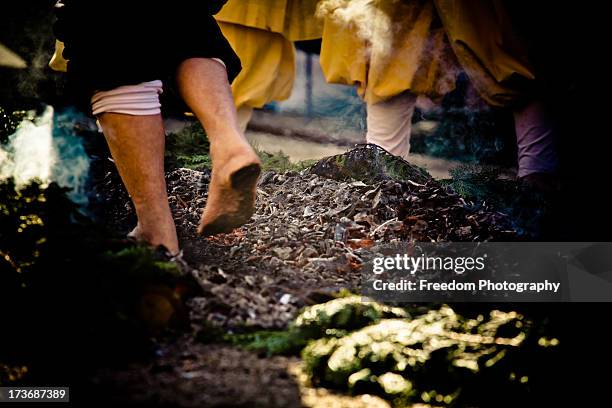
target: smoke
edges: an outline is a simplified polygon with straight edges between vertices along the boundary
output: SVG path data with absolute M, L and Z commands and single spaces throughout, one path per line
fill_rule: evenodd
M 393 35 L 391 18 L 377 6 L 378 0 L 324 0 L 319 3 L 317 10 L 317 17 L 322 18 L 330 18 L 335 22 L 343 26 L 350 26 L 354 27 L 358 36 L 369 44 L 369 51 L 373 54 L 386 55 L 391 51 Z
M 21 188 L 33 180 L 38 180 L 46 184 L 50 183 L 52 169 L 57 161 L 57 152 L 53 149 L 52 136 L 52 122 L 53 112 L 52 108 L 47 108 L 43 114 L 35 123 L 27 120 L 22 122 L 15 134 L 9 137 L 9 141 L 6 150 L 2 151 L 0 159 L 0 179 L 13 178 L 17 187 Z
M 82 143 L 78 137 L 72 134 L 63 126 L 55 126 L 54 122 L 62 123 L 62 120 L 54 121 L 54 109 L 49 105 L 40 117 L 34 121 L 24 120 L 13 135 L 9 136 L 9 140 L 5 146 L 0 146 L 0 181 L 12 178 L 18 190 L 37 180 L 44 186 L 54 182 L 63 187 L 69 188 L 68 196 L 76 203 L 84 205 L 88 202 L 85 187 L 89 170 L 89 160 Z

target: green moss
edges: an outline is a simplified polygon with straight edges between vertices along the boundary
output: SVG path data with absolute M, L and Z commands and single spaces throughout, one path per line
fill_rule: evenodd
M 340 337 L 322 337 L 309 343 L 301 353 L 307 373 L 315 384 L 356 393 L 366 392 L 377 394 L 399 406 L 419 402 L 434 402 L 438 405 L 452 405 L 462 394 L 474 398 L 470 390 L 464 393 L 466 385 L 483 384 L 493 387 L 492 393 L 513 393 L 518 390 L 526 393 L 525 385 L 511 379 L 513 371 L 519 370 L 526 360 L 518 355 L 534 343 L 527 341 L 532 324 L 518 313 L 493 310 L 486 316 L 469 319 L 457 314 L 449 306 L 442 306 L 417 317 L 379 318 L 359 329 L 353 330 Z M 328 311 L 314 313 L 312 307 L 308 312 L 309 320 L 321 319 L 321 326 L 327 326 L 331 316 L 343 315 L 336 300 L 334 304 L 318 305 L 317 309 Z M 304 319 L 303 313 L 298 319 Z M 530 355 L 528 350 L 524 355 Z
M 316 163 L 316 160 L 308 160 L 295 163 L 291 161 L 289 157 L 281 151 L 273 154 L 256 149 L 262 163 L 262 170 L 267 171 L 272 170 L 281 173 L 292 171 L 301 171 L 311 166 Z
M 365 145 L 354 149 L 348 152 L 321 160 L 311 167 L 310 172 L 321 176 L 338 180 L 358 180 L 367 183 L 374 183 L 385 180 L 405 181 L 409 180 L 419 183 L 426 183 L 432 180 L 427 171 L 387 152 L 378 146 L 372 145 Z
M 528 387 L 520 378 L 531 378 L 526 373 L 539 364 L 533 361 L 534 356 L 544 359 L 552 349 L 541 346 L 540 335 L 532 335 L 533 323 L 518 313 L 493 310 L 470 318 L 460 315 L 448 306 L 396 308 L 369 301 L 359 296 L 352 295 L 305 308 L 285 331 L 263 331 L 246 334 L 223 334 L 220 340 L 268 355 L 280 354 L 295 355 L 300 349 L 306 372 L 313 384 L 355 394 L 373 394 L 384 398 L 397 408 L 417 403 L 429 403 L 438 406 L 449 406 L 458 403 L 487 406 L 500 398 L 525 398 Z
M 275 355 L 297 355 L 300 351 L 307 343 L 310 340 L 298 331 L 289 330 L 287 331 L 257 331 L 252 333 L 240 334 L 224 334 L 216 339 L 207 339 L 225 342 L 250 350 L 270 356 Z

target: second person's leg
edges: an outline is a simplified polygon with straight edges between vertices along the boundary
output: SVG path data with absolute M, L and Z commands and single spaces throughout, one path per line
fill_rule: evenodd
M 547 115 L 541 103 L 534 101 L 514 111 L 515 126 L 518 152 L 518 177 L 528 183 L 543 190 L 552 190 L 556 188 L 556 175 L 558 164 L 558 158 L 554 127 L 552 122 Z
M 388 151 L 392 154 L 403 158 L 407 158 L 410 150 L 410 141 L 412 122 L 412 118 L 414 111 L 417 97 L 409 92 L 404 92 L 385 101 L 374 104 L 368 104 L 367 109 L 367 130 L 366 139 L 368 143 L 376 144 Z

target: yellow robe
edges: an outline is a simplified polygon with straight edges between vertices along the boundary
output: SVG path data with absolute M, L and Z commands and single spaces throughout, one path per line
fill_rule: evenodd
M 280 34 L 255 28 L 248 27 L 236 24 L 220 22 L 220 26 L 224 35 L 228 40 L 241 60 L 243 68 L 239 75 L 233 80 L 232 89 L 235 103 L 237 108 L 244 106 L 259 108 L 274 100 L 285 100 L 290 96 L 295 75 L 295 53 L 292 43 Z
M 316 6 L 319 0 L 230 0 L 216 16 L 218 21 L 240 25 L 281 34 L 289 41 L 300 41 L 320 38 L 322 33 L 322 22 L 315 17 Z
M 295 76 L 295 52 L 292 42 L 320 38 L 322 34 L 322 23 L 314 17 L 317 0 L 230 0 L 216 17 L 224 34 L 241 60 L 243 70 L 231 85 L 237 108 L 245 106 L 258 108 L 274 100 L 284 100 L 290 96 Z
M 481 97 L 490 104 L 496 106 L 506 106 L 511 105 L 524 96 L 524 91 L 536 77 L 528 59 L 526 46 L 515 35 L 501 0 L 435 0 L 436 7 L 446 31 L 455 55 Z
M 64 58 L 62 54 L 64 49 L 64 43 L 56 39 L 55 44 L 55 50 L 53 55 L 49 63 L 49 67 L 55 71 L 63 72 L 67 72 L 67 62 Z
M 328 82 L 357 85 L 359 94 L 369 103 L 378 103 L 406 91 L 437 98 L 452 90 L 456 76 L 462 70 L 466 72 L 474 86 L 484 100 L 495 106 L 508 106 L 520 98 L 526 83 L 534 79 L 534 74 L 526 58 L 525 49 L 515 37 L 499 0 L 415 0 L 408 2 L 395 2 L 379 0 L 373 2 L 382 13 L 383 25 L 391 35 L 366 38 L 356 23 L 343 24 L 334 14 L 325 16 L 321 60 L 321 66 Z M 436 13 L 443 27 L 436 26 Z M 373 44 L 382 40 L 385 44 Z

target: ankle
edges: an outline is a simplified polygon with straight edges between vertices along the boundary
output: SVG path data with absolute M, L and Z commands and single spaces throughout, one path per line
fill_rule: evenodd
M 240 157 L 242 158 L 247 157 L 252 159 L 258 156 L 252 147 L 246 139 L 242 139 L 240 140 L 235 140 L 228 143 L 222 143 L 211 144 L 210 152 L 213 165 L 218 164 L 223 164 L 232 159 Z
M 162 222 L 148 222 L 139 220 L 138 224 L 128 236 L 145 243 L 153 247 L 163 246 L 173 255 L 179 253 L 179 246 L 174 223 L 171 218 L 170 221 Z

